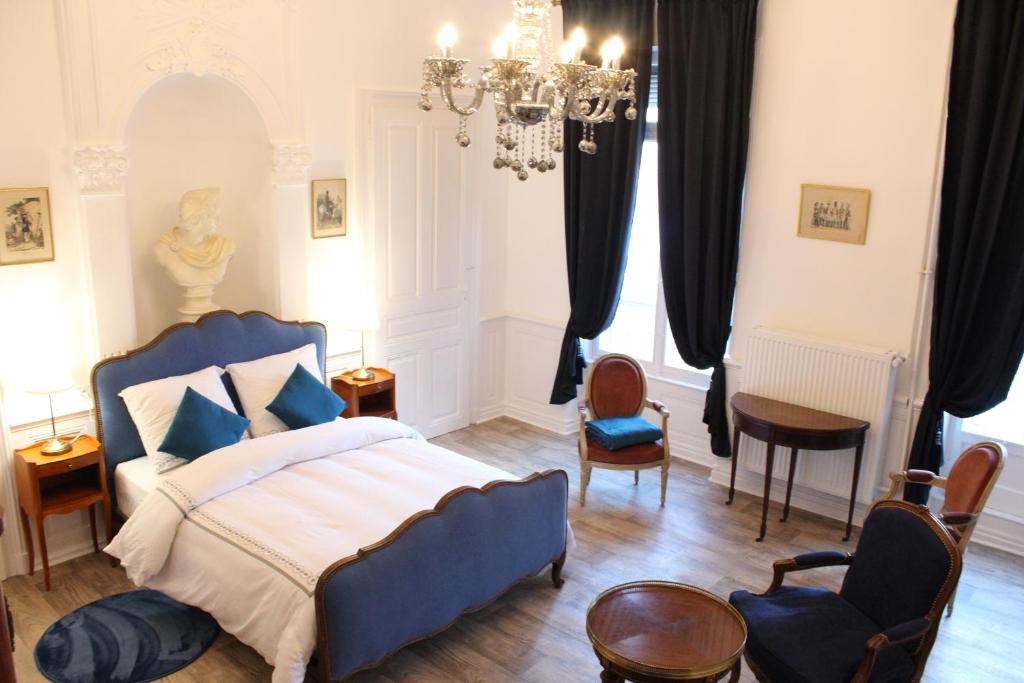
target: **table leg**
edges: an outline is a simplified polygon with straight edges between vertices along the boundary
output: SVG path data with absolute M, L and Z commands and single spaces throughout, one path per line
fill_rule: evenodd
M 783 515 L 780 520 L 782 523 L 787 521 L 790 509 L 791 494 L 799 450 L 796 448 L 792 448 L 790 462 L 788 480 Z
M 855 454 L 855 459 L 852 483 L 849 507 L 847 523 L 845 533 L 843 540 L 844 542 L 848 541 L 851 535 L 852 526 L 852 522 L 859 480 L 864 445 L 863 441 L 858 444 Z
M 774 456 L 775 444 L 774 440 L 769 440 L 767 444 L 766 465 L 764 487 L 760 534 L 756 541 L 762 542 L 766 534 L 767 524 L 767 516 L 770 500 L 771 486 L 774 462 Z
M 99 552 L 97 533 L 95 504 L 93 504 L 88 506 L 88 511 L 91 535 L 95 552 Z
M 28 516 L 22 508 L 21 510 L 21 517 L 23 533 L 27 547 L 28 559 L 28 571 L 29 575 L 34 575 L 34 545 Z
M 738 683 L 741 673 L 741 660 L 742 659 L 738 658 L 731 670 L 729 678 L 727 683 Z
M 607 669 L 603 669 L 600 677 L 601 683 L 622 683 L 626 680 L 623 677 Z
M 736 473 L 737 467 L 740 432 L 739 428 L 735 428 L 734 433 L 732 453 L 731 466 L 730 485 L 728 499 L 725 503 L 728 505 L 732 503 L 734 498 Z
M 634 486 L 638 485 L 639 479 L 639 470 L 634 470 Z
M 50 570 L 48 560 L 48 555 L 46 543 L 45 534 L 43 523 L 44 518 L 41 514 L 37 514 L 35 520 L 40 549 L 41 560 L 43 568 L 45 590 L 50 591 Z

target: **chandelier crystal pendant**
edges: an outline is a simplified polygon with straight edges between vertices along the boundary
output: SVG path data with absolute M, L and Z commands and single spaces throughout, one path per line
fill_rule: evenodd
M 563 151 L 563 125 L 566 118 L 583 123 L 583 134 L 578 146 L 582 152 L 593 155 L 598 151 L 593 132 L 596 125 L 616 121 L 615 107 L 620 100 L 629 103 L 624 115 L 631 121 L 637 118 L 635 70 L 619 68 L 625 45 L 619 36 L 611 38 L 601 48 L 602 66 L 588 65 L 581 56 L 588 40 L 582 27 L 576 29 L 555 55 L 551 35 L 551 11 L 561 0 L 513 0 L 514 19 L 492 45 L 493 55 L 475 83 L 466 73 L 467 60 L 452 56 L 458 33 L 452 24 L 445 25 L 437 36 L 442 55 L 427 58 L 423 65 L 423 85 L 419 107 L 425 111 L 432 110 L 431 91 L 436 87 L 446 108 L 460 116 L 459 131 L 454 139 L 461 147 L 469 147 L 471 140 L 466 130 L 467 118 L 478 111 L 489 92 L 493 97 L 497 121 L 495 169 L 509 169 L 522 181 L 528 180 L 530 168 L 542 173 L 556 168 L 554 155 Z M 472 100 L 462 106 L 455 101 L 455 93 L 461 90 L 474 90 Z

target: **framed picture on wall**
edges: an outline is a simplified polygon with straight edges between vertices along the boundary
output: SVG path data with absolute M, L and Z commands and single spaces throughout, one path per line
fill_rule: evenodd
M 0 222 L 3 226 L 3 239 L 0 243 L 0 266 L 52 261 L 55 257 L 48 188 L 29 188 L 27 189 L 0 189 Z
M 802 184 L 801 191 L 798 236 L 857 244 L 865 244 L 870 200 L 870 190 L 865 189 L 809 184 Z
M 314 239 L 329 237 L 343 236 L 347 235 L 347 186 L 346 179 L 324 179 L 312 181 L 311 195 L 312 201 L 312 235 Z

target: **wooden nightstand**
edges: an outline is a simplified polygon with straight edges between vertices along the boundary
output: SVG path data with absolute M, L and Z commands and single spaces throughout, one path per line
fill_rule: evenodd
M 99 552 L 94 503 L 103 503 L 108 543 L 112 538 L 112 508 L 107 486 L 102 447 L 94 437 L 84 434 L 74 442 L 72 450 L 64 455 L 48 456 L 41 454 L 39 444 L 16 451 L 15 465 L 22 524 L 28 547 L 30 575 L 34 572 L 34 552 L 29 520 L 34 519 L 39 542 L 46 590 L 50 590 L 50 573 L 43 519 L 51 514 L 65 514 L 84 508 L 88 509 L 94 549 Z
M 331 381 L 331 389 L 348 404 L 341 417 L 376 416 L 398 420 L 395 399 L 395 377 L 393 373 L 381 368 L 372 368 L 376 378 L 369 380 L 356 380 L 351 377 L 353 370 L 334 377 Z

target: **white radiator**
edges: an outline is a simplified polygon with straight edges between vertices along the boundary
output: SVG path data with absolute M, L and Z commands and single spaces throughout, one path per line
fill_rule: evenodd
M 883 474 L 896 369 L 905 359 L 897 352 L 845 343 L 792 332 L 757 327 L 748 338 L 740 391 L 868 421 L 872 424 L 867 436 L 857 500 L 870 503 Z M 848 499 L 852 478 L 853 450 L 846 451 L 801 453 L 796 471 L 795 484 Z M 761 474 L 765 470 L 765 444 L 743 435 L 740 450 L 740 465 Z M 776 447 L 774 475 L 783 480 L 788 475 L 789 449 Z M 785 493 L 776 487 L 773 493 Z

